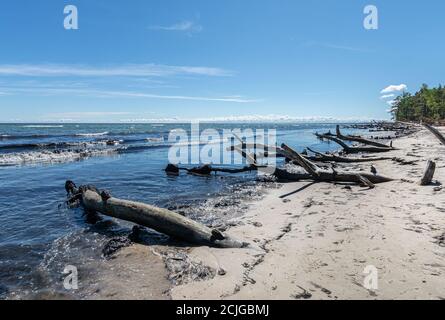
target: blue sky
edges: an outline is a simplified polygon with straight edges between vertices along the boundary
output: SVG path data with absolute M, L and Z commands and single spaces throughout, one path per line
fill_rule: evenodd
M 443 61 L 445 24 L 443 20 L 445 2 L 441 0 L 411 1 L 316 0 L 312 1 L 282 0 L 278 1 L 252 0 L 197 1 L 97 0 L 48 0 L 42 1 L 6 0 L 0 2 L 0 121 L 46 122 L 51 121 L 123 121 L 149 119 L 193 118 L 210 119 L 261 117 L 273 115 L 272 119 L 310 117 L 359 118 L 387 118 L 388 101 L 403 88 L 414 92 L 423 82 L 433 86 L 443 82 L 445 67 Z M 366 30 L 363 26 L 363 8 L 371 3 L 379 9 L 379 30 Z M 63 8 L 69 4 L 76 5 L 79 11 L 79 30 L 65 30 Z M 392 92 L 382 93 L 389 85 L 394 85 Z

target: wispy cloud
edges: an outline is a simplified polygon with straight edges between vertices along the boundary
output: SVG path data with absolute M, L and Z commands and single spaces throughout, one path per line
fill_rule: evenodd
M 407 85 L 403 84 L 399 84 L 401 85 L 391 85 L 385 88 L 381 91 L 382 94 L 401 91 L 407 90 Z
M 302 45 L 305 47 L 317 47 L 331 49 L 347 51 L 358 52 L 371 52 L 371 50 L 364 48 L 355 47 L 351 46 L 341 45 L 329 43 L 325 43 L 321 42 L 311 41 L 312 42 L 307 42 Z
M 395 94 L 386 94 L 388 95 L 383 95 L 379 98 L 383 100 L 395 97 Z
M 167 26 L 151 26 L 148 28 L 152 30 L 171 31 L 181 32 L 192 33 L 198 33 L 202 31 L 203 27 L 199 24 L 193 21 L 183 21 L 181 22 Z
M 10 94 L 28 94 L 42 96 L 64 95 L 73 96 L 89 96 L 99 98 L 125 97 L 130 98 L 160 99 L 165 100 L 188 100 L 193 101 L 216 102 L 239 103 L 250 103 L 262 101 L 260 100 L 243 98 L 242 96 L 205 97 L 201 96 L 175 95 L 164 95 L 141 92 L 129 91 L 93 90 L 95 89 L 79 89 L 42 87 L 36 88 L 19 88 L 2 88 L 0 89 Z
M 97 67 L 81 65 L 43 64 L 29 65 L 31 64 L 20 64 L 16 65 L 0 65 L 0 76 L 17 76 L 40 77 L 66 77 L 70 76 L 85 77 L 165 77 L 179 75 L 193 75 L 219 77 L 234 75 L 233 71 L 225 70 L 220 68 L 206 67 L 180 66 L 176 66 L 149 64 L 129 64 L 117 66 L 101 67 Z

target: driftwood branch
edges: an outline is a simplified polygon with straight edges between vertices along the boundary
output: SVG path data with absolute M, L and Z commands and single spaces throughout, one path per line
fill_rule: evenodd
M 344 142 L 338 138 L 329 135 L 321 134 L 316 133 L 315 135 L 319 138 L 329 140 L 334 142 L 338 144 L 343 148 L 344 152 L 349 154 L 356 153 L 364 152 L 373 153 L 379 153 L 388 152 L 394 150 L 393 148 L 389 147 L 381 148 L 383 147 L 353 147 L 349 146 Z
M 166 167 L 165 171 L 169 174 L 177 175 L 181 171 L 185 171 L 190 174 L 205 176 L 209 176 L 213 173 L 228 173 L 233 174 L 246 172 L 257 171 L 259 166 L 253 165 L 247 166 L 240 168 L 219 168 L 208 165 L 206 165 L 199 167 L 192 168 L 180 167 L 176 165 L 170 164 Z
M 320 171 L 320 168 L 316 165 L 310 161 L 306 159 L 301 155 L 285 144 L 282 144 L 282 149 L 288 154 L 291 159 L 295 161 L 302 167 L 310 174 L 314 177 L 317 178 L 319 175 L 318 171 Z
M 391 148 L 390 146 L 374 141 L 362 138 L 363 137 L 348 135 L 346 136 L 341 133 L 339 124 L 336 127 L 336 132 L 337 138 L 338 138 L 345 141 L 357 142 L 366 145 L 368 145 L 381 148 Z
M 430 125 L 426 124 L 424 124 L 425 128 L 426 128 L 437 137 L 442 144 L 445 145 L 445 138 L 443 134 L 437 129 Z
M 325 162 L 351 163 L 375 162 L 378 161 L 389 160 L 393 159 L 390 157 L 377 157 L 379 158 L 374 157 L 354 158 L 343 157 L 335 155 L 329 154 L 324 154 L 316 151 L 310 148 L 306 148 L 317 156 L 313 157 L 304 157 L 312 161 Z
M 230 238 L 216 229 L 212 229 L 172 211 L 165 209 L 138 202 L 123 200 L 112 197 L 106 192 L 99 193 L 94 187 L 84 187 L 76 188 L 73 183 L 67 190 L 72 198 L 76 198 L 80 199 L 82 204 L 87 212 L 97 212 L 112 217 L 135 223 L 152 229 L 170 236 L 193 243 L 215 247 L 230 248 L 238 248 L 245 247 L 249 244 Z
M 360 181 L 363 185 L 367 186 L 371 189 L 375 188 L 375 186 L 370 180 L 363 176 L 364 175 L 359 174 L 358 177 Z

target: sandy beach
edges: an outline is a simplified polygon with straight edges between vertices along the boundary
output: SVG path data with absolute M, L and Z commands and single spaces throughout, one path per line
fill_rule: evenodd
M 391 156 L 405 159 L 408 163 L 402 164 L 392 160 L 381 161 L 374 164 L 380 174 L 395 178 L 393 182 L 378 184 L 374 190 L 354 185 L 302 182 L 282 184 L 280 188 L 270 189 L 262 200 L 251 203 L 248 212 L 233 222 L 234 226 L 227 230 L 228 234 L 253 244 L 253 249 L 219 249 L 204 247 L 177 247 L 133 245 L 118 252 L 112 260 L 103 262 L 101 280 L 89 297 L 95 299 L 296 299 L 445 299 L 445 197 L 440 182 L 445 180 L 445 162 L 442 156 L 445 147 L 429 132 L 424 129 L 416 133 L 396 140 L 393 145 L 399 150 L 391 151 Z M 419 186 L 428 159 L 437 162 L 435 179 L 431 186 Z M 378 290 L 366 289 L 364 283 L 368 265 L 378 269 Z M 369 172 L 370 163 L 343 165 L 351 170 Z
M 445 204 L 444 191 L 439 184 L 424 187 L 419 185 L 427 160 L 431 159 L 437 162 L 436 180 L 445 182 L 445 162 L 442 156 L 444 148 L 428 131 L 422 130 L 416 134 L 398 139 L 394 143 L 399 150 L 393 151 L 391 155 L 415 162 L 411 165 L 402 165 L 390 160 L 374 164 L 379 172 L 397 180 L 393 182 L 378 185 L 375 189 L 370 190 L 359 187 L 322 183 L 314 184 L 283 199 L 279 197 L 306 186 L 308 182 L 289 183 L 276 190 L 271 190 L 263 200 L 253 204 L 240 225 L 230 229 L 229 234 L 259 245 L 259 250 L 221 250 L 210 248 L 196 248 L 190 250 L 190 257 L 220 271 L 212 280 L 190 283 L 172 288 L 171 297 L 175 299 L 445 299 L 445 229 Z M 364 288 L 364 269 L 371 264 L 378 269 L 378 290 L 372 291 Z M 360 170 L 369 171 L 369 163 L 352 166 Z

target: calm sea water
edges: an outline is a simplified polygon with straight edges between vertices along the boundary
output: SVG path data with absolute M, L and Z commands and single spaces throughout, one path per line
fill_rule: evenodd
M 66 124 L 60 125 L 0 124 L 0 298 L 21 297 L 44 290 L 61 288 L 61 273 L 67 264 L 81 265 L 86 260 L 102 259 L 102 247 L 112 236 L 129 234 L 132 226 L 125 222 L 106 219 L 94 225 L 85 220 L 81 209 L 70 210 L 64 206 L 65 195 L 64 184 L 68 178 L 79 184 L 93 184 L 100 188 L 111 189 L 113 196 L 145 202 L 179 211 L 203 223 L 210 225 L 221 225 L 242 212 L 242 198 L 251 199 L 259 195 L 259 185 L 254 174 L 222 175 L 206 178 L 183 174 L 179 177 L 168 177 L 163 170 L 168 162 L 168 135 L 171 130 L 178 129 L 190 130 L 190 124 Z M 284 142 L 299 150 L 309 147 L 322 151 L 338 149 L 337 145 L 318 142 L 313 133 L 336 129 L 332 124 L 201 124 L 201 129 L 212 128 L 219 130 L 236 128 L 277 129 L 279 143 Z

